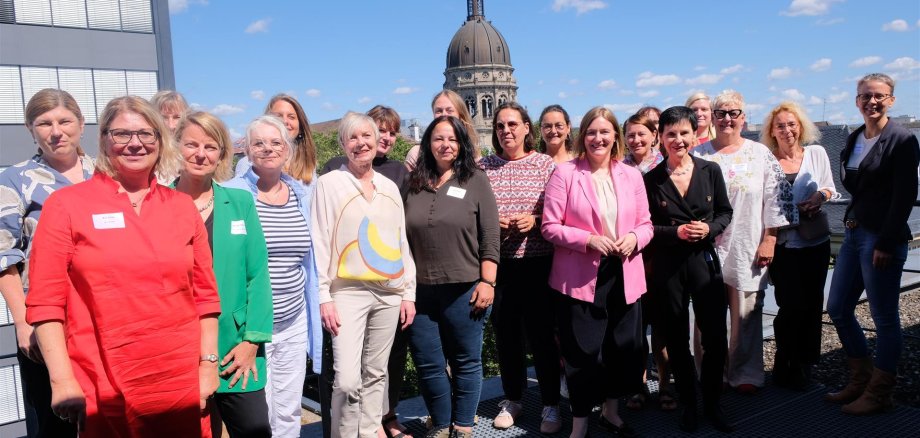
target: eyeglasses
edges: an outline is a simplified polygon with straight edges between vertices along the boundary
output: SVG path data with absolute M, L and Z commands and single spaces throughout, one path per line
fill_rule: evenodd
M 284 143 L 278 140 L 273 140 L 267 143 L 261 140 L 257 140 L 249 147 L 254 150 L 266 150 L 268 149 L 276 151 L 282 150 L 284 147 Z
M 107 132 L 115 143 L 123 145 L 130 143 L 131 139 L 136 135 L 140 142 L 147 145 L 155 143 L 158 139 L 158 134 L 154 131 L 141 130 L 133 131 L 122 129 L 114 129 L 112 130 L 107 130 Z
M 523 124 L 513 121 L 511 121 L 506 124 L 504 123 L 499 122 L 495 124 L 495 129 L 500 131 L 509 130 L 514 130 Z
M 732 119 L 737 119 L 744 112 L 740 109 L 735 109 L 731 110 L 713 110 L 713 116 L 718 120 L 723 119 L 727 115 Z
M 889 94 L 869 93 L 863 93 L 856 96 L 859 101 L 863 103 L 869 103 L 873 98 L 878 102 L 882 102 L 888 99 L 893 96 Z
M 559 123 L 553 124 L 546 123 L 541 125 L 542 130 L 547 131 L 551 131 L 554 127 L 557 131 L 561 131 L 565 129 L 567 125 L 563 123 Z
M 794 130 L 798 125 L 794 122 L 776 124 L 774 129 L 781 131 L 783 131 L 787 129 L 790 130 Z

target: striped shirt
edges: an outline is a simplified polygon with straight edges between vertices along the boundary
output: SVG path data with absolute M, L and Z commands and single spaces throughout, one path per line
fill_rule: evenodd
M 270 205 L 258 200 L 256 206 L 265 237 L 268 253 L 268 264 L 273 296 L 274 324 L 286 321 L 294 317 L 306 307 L 304 294 L 306 279 L 301 263 L 310 250 L 312 243 L 307 222 L 298 208 L 297 197 L 293 190 L 289 190 L 289 200 L 283 205 Z

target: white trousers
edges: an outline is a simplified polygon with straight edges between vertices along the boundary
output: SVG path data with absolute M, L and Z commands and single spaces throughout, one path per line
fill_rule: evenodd
M 306 314 L 305 310 L 292 319 L 275 325 L 273 330 L 272 343 L 265 343 L 267 376 L 265 391 L 273 437 L 287 438 L 291 437 L 296 438 L 300 437 L 301 425 L 301 407 L 303 388 L 306 373 L 308 340 Z
M 389 356 L 395 334 L 402 299 L 401 295 L 363 290 L 339 290 L 332 294 L 341 323 L 338 335 L 332 337 L 335 376 L 331 401 L 331 432 L 334 437 L 352 438 L 359 437 L 377 437 L 382 415 L 381 409 L 385 395 L 385 381 Z
M 759 387 L 764 387 L 763 336 L 763 321 L 764 291 L 738 291 L 730 286 L 725 286 L 728 291 L 729 311 L 729 351 L 725 377 L 730 386 L 735 387 L 744 384 L 749 384 Z

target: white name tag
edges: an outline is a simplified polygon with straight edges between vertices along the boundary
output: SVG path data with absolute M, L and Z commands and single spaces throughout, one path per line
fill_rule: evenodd
M 730 167 L 736 172 L 747 172 L 748 168 L 748 164 L 746 163 L 743 163 L 739 164 L 735 164 Z
M 234 235 L 247 235 L 245 221 L 241 220 L 236 220 L 231 222 L 231 228 L 230 232 Z
M 114 213 L 98 214 L 92 215 L 94 227 L 96 229 L 121 229 L 125 228 L 125 223 L 123 213 L 119 212 Z
M 460 199 L 464 198 L 466 193 L 466 189 L 464 189 L 454 186 L 450 186 L 447 192 L 447 195 L 450 196 Z

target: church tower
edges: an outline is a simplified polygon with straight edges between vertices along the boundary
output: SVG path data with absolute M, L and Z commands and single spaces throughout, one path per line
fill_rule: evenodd
M 453 37 L 447 50 L 444 88 L 457 92 L 463 98 L 470 113 L 479 138 L 479 146 L 484 149 L 492 149 L 491 139 L 492 131 L 491 125 L 494 109 L 503 102 L 516 100 L 517 87 L 507 43 L 503 36 L 485 19 L 484 8 L 484 0 L 467 0 L 468 12 L 466 21 Z

